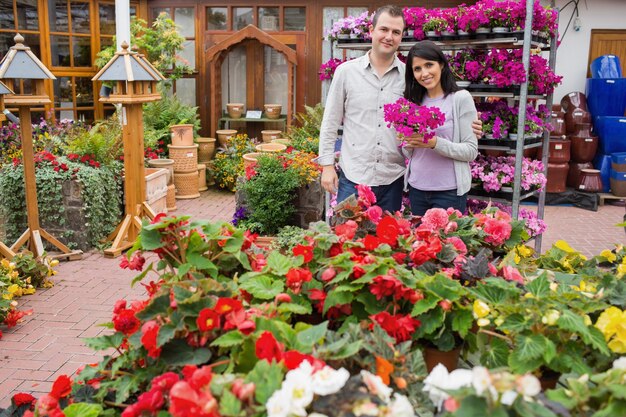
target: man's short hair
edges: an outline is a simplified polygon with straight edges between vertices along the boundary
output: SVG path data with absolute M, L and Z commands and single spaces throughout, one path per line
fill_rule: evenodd
M 380 16 L 384 13 L 388 14 L 392 17 L 402 17 L 403 24 L 406 28 L 406 23 L 403 11 L 401 7 L 394 5 L 385 5 L 387 6 L 382 6 L 377 9 L 374 15 L 372 22 L 372 27 L 376 27 L 378 20 L 379 16 Z

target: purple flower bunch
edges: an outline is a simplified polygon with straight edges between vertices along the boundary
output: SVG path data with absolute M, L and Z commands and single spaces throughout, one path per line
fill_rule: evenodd
M 483 78 L 488 79 L 488 84 L 503 87 L 520 84 L 526 81 L 526 76 L 523 64 L 521 59 L 516 59 L 516 51 L 512 51 L 505 49 L 492 49 L 486 57 L 483 74 Z
M 428 17 L 427 13 L 427 9 L 422 7 L 405 7 L 403 10 L 404 17 L 406 22 L 407 29 L 415 31 L 413 37 L 418 40 L 423 40 L 425 37 L 423 29 L 424 24 L 427 22 Z
M 531 53 L 529 65 L 529 92 L 536 94 L 551 94 L 557 86 L 560 85 L 563 77 L 555 74 L 550 68 L 547 60 L 540 55 Z M 521 49 L 515 53 L 522 59 L 521 58 Z
M 326 36 L 329 41 L 337 40 L 339 34 L 355 34 L 362 39 L 369 39 L 369 28 L 372 22 L 372 16 L 366 11 L 360 15 L 355 17 L 351 16 L 348 16 L 335 22 L 329 31 L 326 32 Z
M 481 50 L 466 49 L 457 52 L 448 59 L 450 67 L 454 74 L 458 79 L 478 83 L 483 80 L 484 65 L 486 52 Z
M 434 9 L 428 9 L 426 12 L 426 21 L 421 29 L 425 32 L 432 31 L 439 33 L 448 28 L 449 24 L 447 19 L 451 16 L 443 11 L 445 10 L 440 8 L 436 8 Z
M 436 107 L 420 106 L 404 98 L 399 98 L 396 102 L 384 105 L 384 119 L 387 123 L 387 127 L 393 127 L 400 137 L 409 137 L 416 133 L 423 135 L 425 143 L 435 136 L 435 129 L 443 125 L 445 121 L 445 115 Z
M 486 26 L 489 22 L 488 16 L 481 7 L 478 2 L 475 6 L 467 6 L 461 5 L 457 10 L 457 23 L 458 29 L 467 32 L 475 32 L 480 26 Z
M 336 70 L 339 65 L 346 61 L 336 58 L 332 58 L 321 65 L 319 71 L 319 81 L 329 80 L 333 77 Z
M 488 192 L 493 192 L 501 190 L 505 186 L 512 187 L 513 185 L 515 170 L 515 156 L 492 157 L 488 156 L 479 155 L 476 159 L 470 163 L 470 168 L 473 182 L 481 184 L 484 190 Z M 543 189 L 547 181 L 544 171 L 544 166 L 542 162 L 538 160 L 533 160 L 524 157 L 522 161 L 521 188 L 525 191 L 538 190 Z
M 483 124 L 483 131 L 487 134 L 492 134 L 494 139 L 506 139 L 512 126 L 510 122 L 512 113 L 517 111 L 517 109 L 508 106 L 506 101 L 499 100 L 494 102 L 486 102 L 478 104 L 478 109 L 481 113 L 480 118 Z
M 531 238 L 542 234 L 547 228 L 546 222 L 538 218 L 536 212 L 520 207 L 519 214 L 519 219 L 525 221 L 525 228 Z M 488 201 L 473 199 L 467 199 L 467 208 L 468 212 L 473 214 L 480 213 L 488 207 L 495 207 L 512 216 L 512 209 L 510 205 L 492 201 Z

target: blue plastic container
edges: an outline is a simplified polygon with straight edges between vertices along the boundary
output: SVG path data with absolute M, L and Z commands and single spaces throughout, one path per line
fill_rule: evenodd
M 596 169 L 600 170 L 600 173 L 603 185 L 603 192 L 607 194 L 610 190 L 611 161 L 611 155 L 607 155 L 598 153 L 594 159 L 593 164 Z
M 602 116 L 593 118 L 594 131 L 599 137 L 599 153 L 606 154 L 606 155 L 615 153 L 626 152 L 626 117 L 617 117 Z
M 599 57 L 592 61 L 590 65 L 590 70 L 593 78 L 601 79 L 614 78 L 622 78 L 621 64 L 618 56 L 614 55 L 604 55 Z
M 618 78 L 616 79 L 587 79 L 586 86 L 586 95 L 588 108 L 592 116 L 624 116 L 626 108 L 626 78 Z

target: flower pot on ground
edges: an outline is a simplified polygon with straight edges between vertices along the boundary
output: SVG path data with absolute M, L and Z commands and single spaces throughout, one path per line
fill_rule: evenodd
M 228 139 L 229 139 L 234 136 L 237 135 L 237 130 L 231 129 L 223 129 L 221 130 L 217 130 L 216 133 L 218 142 L 220 146 L 223 146 L 227 144 Z
M 258 145 L 257 146 L 256 144 L 255 149 L 260 152 L 266 152 L 273 153 L 282 152 L 286 150 L 286 145 L 278 143 L 263 143 Z
M 205 164 L 198 164 L 198 191 L 205 191 L 208 189 L 207 185 L 206 176 L 206 172 L 207 168 Z
M 188 172 L 176 173 L 174 180 L 176 188 L 176 199 L 191 199 L 199 197 L 200 195 L 198 191 L 199 189 L 199 185 L 198 169 Z
M 263 142 L 268 143 L 275 139 L 276 139 L 280 138 L 283 132 L 280 130 L 262 130 L 261 133 Z
M 282 105 L 278 104 L 265 104 L 264 107 L 264 111 L 267 118 L 272 119 L 276 119 L 280 118 L 282 107 Z
M 193 132 L 194 124 L 180 124 L 170 126 L 171 138 L 173 146 L 189 146 L 193 145 Z
M 442 351 L 433 347 L 425 347 L 423 353 L 425 363 L 427 370 L 429 373 L 439 364 L 444 365 L 449 372 L 457 369 L 461 350 L 461 346 L 448 351 Z
M 190 146 L 180 146 L 168 145 L 170 158 L 174 160 L 174 173 L 197 171 L 198 157 L 198 144 L 193 144 Z
M 213 159 L 215 153 L 216 145 L 216 138 L 201 138 L 203 137 L 195 139 L 198 144 L 198 158 L 199 162 L 204 163 L 209 161 Z
M 244 104 L 242 103 L 228 103 L 227 106 L 227 112 L 230 118 L 234 119 L 238 119 L 242 116 L 244 109 Z
M 174 165 L 175 161 L 172 159 L 166 159 L 152 159 L 147 162 L 150 167 L 155 168 L 165 168 L 167 171 L 167 184 L 169 185 L 173 183 Z
M 244 168 L 248 168 L 253 166 L 257 163 L 259 155 L 260 156 L 264 154 L 260 152 L 253 152 L 249 153 L 243 154 Z

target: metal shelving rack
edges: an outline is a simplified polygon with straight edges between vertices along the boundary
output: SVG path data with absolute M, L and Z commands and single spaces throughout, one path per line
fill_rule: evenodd
M 519 95 L 511 92 L 500 93 L 494 92 L 471 92 L 474 97 L 494 97 L 512 98 L 517 101 L 519 110 L 517 132 L 519 138 L 524 138 L 524 127 L 526 119 L 526 107 L 529 100 L 536 99 L 544 99 L 549 112 L 548 123 L 550 120 L 553 101 L 553 94 L 542 96 L 528 94 L 528 80 L 531 49 L 549 50 L 549 67 L 553 72 L 555 68 L 557 43 L 556 35 L 551 39 L 549 44 L 533 39 L 532 30 L 533 8 L 534 0 L 526 0 L 526 18 L 523 36 L 513 36 L 495 39 L 449 40 L 435 41 L 442 49 L 450 51 L 468 48 L 481 49 L 514 49 L 523 48 L 522 59 L 527 81 L 520 85 Z M 516 147 L 478 144 L 480 149 L 504 150 L 515 154 L 515 172 L 513 189 L 510 199 L 499 196 L 489 196 L 492 200 L 512 203 L 512 213 L 514 218 L 518 219 L 520 202 L 524 199 L 538 194 L 538 204 L 537 215 L 539 219 L 543 219 L 546 196 L 545 188 L 540 192 L 522 192 L 521 186 L 523 149 L 542 146 L 542 161 L 545 168 L 544 172 L 547 176 L 547 166 L 549 150 L 549 132 L 544 130 L 542 142 L 527 143 L 523 140 L 516 140 Z M 371 43 L 358 43 L 347 42 L 343 43 L 337 43 L 336 47 L 342 49 L 367 50 L 371 48 Z M 413 46 L 415 42 L 401 42 L 399 51 L 407 51 Z M 541 252 L 542 237 L 540 235 L 535 238 L 535 251 Z M 555 0 L 551 0 L 551 7 L 555 9 Z

